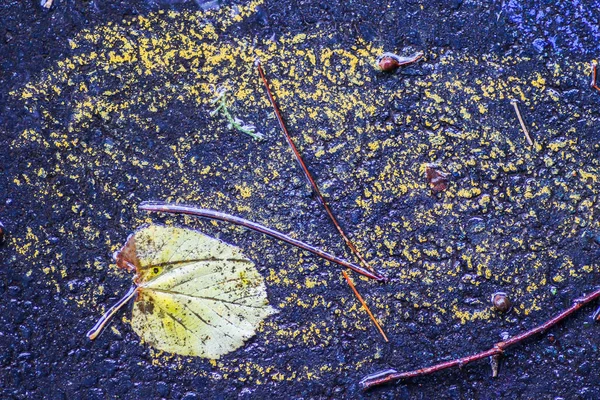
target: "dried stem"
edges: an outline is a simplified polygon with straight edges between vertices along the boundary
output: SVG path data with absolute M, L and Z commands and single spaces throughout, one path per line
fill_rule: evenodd
M 511 104 L 513 105 L 519 121 L 527 141 L 530 146 L 534 146 L 532 145 L 534 144 L 523 119 L 518 106 L 518 102 L 516 99 L 512 99 L 514 100 L 511 100 Z
M 363 307 L 376 327 L 379 331 L 386 342 L 389 341 L 385 333 L 379 323 L 376 319 L 372 313 L 364 300 L 357 290 L 351 279 L 349 277 L 346 271 L 342 270 L 342 273 L 348 284 Z
M 259 60 L 257 60 L 256 65 L 264 84 L 269 98 L 280 126 L 288 143 L 301 167 L 302 170 L 312 189 L 325 210 L 330 219 L 333 223 L 342 237 L 347 246 L 358 259 L 363 266 L 373 272 L 376 272 L 361 255 L 355 245 L 347 236 L 339 224 L 321 193 L 315 181 L 309 171 L 299 151 L 295 145 L 286 127 L 274 98 L 270 90 L 269 85 Z
M 301 168 L 313 191 L 324 208 L 327 214 L 348 247 L 351 251 L 359 260 L 362 266 L 375 273 L 377 273 L 373 267 L 364 259 L 352 241 L 347 236 L 339 224 L 337 220 L 320 191 L 315 181 L 309 171 L 299 151 L 295 145 L 286 127 L 273 95 L 272 94 L 264 72 L 261 65 L 260 60 L 257 59 L 256 64 L 258 71 L 267 91 L 268 96 L 285 138 L 293 152 Z M 384 338 L 387 343 L 388 340 L 381 327 L 360 295 L 344 271 L 343 272 L 349 285 L 368 313 L 371 319 Z
M 372 387 L 404 379 L 412 378 L 426 375 L 457 366 L 461 367 L 472 362 L 488 357 L 496 357 L 501 356 L 506 348 L 521 342 L 532 336 L 547 330 L 563 320 L 584 306 L 600 297 L 600 288 L 590 294 L 575 300 L 572 306 L 540 325 L 532 329 L 517 335 L 505 341 L 494 344 L 492 348 L 476 354 L 461 358 L 437 364 L 433 366 L 411 371 L 398 373 L 396 370 L 391 369 L 375 373 L 367 376 L 361 380 L 359 384 L 362 389 L 368 389 Z
M 376 272 L 369 271 L 359 266 L 346 261 L 317 248 L 279 232 L 256 223 L 237 217 L 211 210 L 198 208 L 187 206 L 162 203 L 144 203 L 140 204 L 139 209 L 149 211 L 189 215 L 227 222 L 244 227 L 280 240 L 297 247 L 312 253 L 326 260 L 351 269 L 364 276 L 379 281 L 387 281 L 386 277 Z
M 115 313 L 125 305 L 137 292 L 138 287 L 135 285 L 133 285 L 123 298 L 122 298 L 105 313 L 95 325 L 87 334 L 88 337 L 91 341 L 98 337 L 103 330 L 107 323 L 111 320 Z
M 591 67 L 592 65 L 592 76 L 591 87 L 596 89 L 600 91 L 600 86 L 598 86 L 597 81 L 597 69 L 598 63 L 595 61 L 593 61 Z

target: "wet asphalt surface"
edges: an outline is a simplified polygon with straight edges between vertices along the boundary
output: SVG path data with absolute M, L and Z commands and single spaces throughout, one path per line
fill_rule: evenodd
M 482 350 L 499 340 L 502 331 L 518 332 L 543 322 L 577 297 L 598 287 L 597 264 L 600 254 L 600 231 L 593 227 L 578 229 L 573 239 L 554 238 L 550 250 L 563 249 L 577 265 L 593 264 L 596 270 L 579 278 L 557 283 L 555 301 L 532 314 L 489 324 L 461 324 L 450 319 L 444 324 L 427 324 L 408 318 L 404 328 L 382 352 L 391 354 L 374 364 L 336 374 L 322 374 L 319 379 L 254 385 L 239 379 L 215 379 L 216 368 L 205 377 L 167 364 L 157 365 L 126 324 L 117 324 L 123 335 L 91 344 L 84 335 L 99 313 L 97 308 L 80 307 L 48 283 L 42 268 L 58 252 L 74 272 L 69 278 L 76 288 L 94 280 L 93 274 L 78 265 L 100 257 L 100 263 L 110 263 L 108 248 L 90 248 L 85 241 L 66 243 L 59 232 L 72 217 L 48 204 L 37 204 L 30 187 L 15 185 L 14 179 L 34 165 L 43 165 L 53 152 L 43 149 L 9 148 L 22 131 L 40 123 L 10 92 L 19 89 L 71 52 L 68 40 L 83 29 L 163 10 L 197 10 L 204 5 L 191 1 L 95 1 L 55 0 L 51 10 L 43 10 L 37 1 L 4 1 L 0 6 L 0 142 L 4 150 L 0 153 L 0 220 L 6 228 L 6 240 L 0 247 L 0 398 L 49 398 L 53 399 L 152 398 L 335 398 L 578 399 L 600 399 L 599 328 L 590 321 L 591 305 L 550 331 L 510 349 L 500 365 L 500 377 L 493 379 L 486 361 L 457 369 L 362 393 L 357 384 L 363 375 L 388 367 L 415 368 Z M 489 2 L 452 0 L 427 2 L 401 1 L 386 3 L 332 1 L 324 2 L 266 1 L 254 15 L 230 27 L 226 35 L 264 38 L 302 33 L 317 28 L 331 35 L 327 40 L 350 46 L 357 37 L 390 49 L 412 48 L 478 54 L 509 55 L 529 60 L 526 72 L 540 70 L 558 60 L 586 63 L 600 56 L 600 0 L 578 1 L 558 5 L 545 1 L 505 1 L 494 5 Z M 350 332 L 336 344 L 307 351 L 306 347 L 250 348 L 242 358 L 257 359 L 267 353 L 277 367 L 289 363 L 299 370 L 315 358 L 346 361 L 353 352 L 368 352 Z M 565 101 L 583 111 L 577 134 L 591 157 L 598 157 L 600 95 L 585 85 L 572 88 Z M 98 222 L 98 228 L 119 243 L 128 235 L 133 212 L 103 196 L 95 201 L 115 218 Z M 27 238 L 28 227 L 42 228 L 49 234 L 41 240 L 50 251 L 39 256 L 33 269 L 10 238 Z M 321 215 L 310 215 L 310 220 L 295 219 L 297 229 L 331 232 L 329 222 Z M 551 237 L 563 214 L 556 210 L 556 216 L 533 228 L 519 225 L 514 230 L 537 230 L 540 237 Z M 65 180 L 62 188 L 83 203 L 92 198 L 90 193 Z M 339 219 L 349 226 L 358 219 L 352 212 L 354 201 L 343 198 L 337 207 L 353 216 Z M 243 247 L 250 246 L 255 236 L 226 233 L 223 237 Z M 384 210 L 377 210 L 372 218 L 398 218 L 415 204 L 407 203 L 391 216 Z M 108 277 L 102 284 L 111 286 L 127 288 L 126 278 Z M 289 315 L 295 322 L 310 320 L 310 308 Z M 485 297 L 486 291 L 448 294 L 447 296 Z M 141 199 L 156 197 L 161 191 L 157 188 L 138 194 Z M 597 207 L 595 190 L 581 194 Z M 225 141 L 222 145 L 236 152 L 237 141 Z M 105 295 L 96 300 L 109 305 L 116 298 Z M 340 284 L 328 292 L 329 297 L 346 289 Z M 321 165 L 322 170 L 335 169 L 335 161 Z M 284 298 L 283 288 L 276 288 L 271 295 Z M 528 119 L 541 124 L 547 113 Z M 189 128 L 175 117 L 167 123 L 181 123 L 182 132 Z M 440 228 L 432 233 L 444 236 L 450 229 Z M 398 365 L 400 348 L 406 365 Z M 285 178 L 298 172 L 290 169 L 283 172 Z M 123 190 L 135 192 L 135 188 L 123 186 Z M 308 158 L 309 165 L 320 161 Z

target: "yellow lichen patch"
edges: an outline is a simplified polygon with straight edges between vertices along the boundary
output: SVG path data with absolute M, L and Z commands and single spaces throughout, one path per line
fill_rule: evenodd
M 452 307 L 452 312 L 455 318 L 458 318 L 463 324 L 468 321 L 483 320 L 487 320 L 491 318 L 491 313 L 489 309 L 478 311 L 472 312 L 466 311 L 462 311 L 456 306 Z

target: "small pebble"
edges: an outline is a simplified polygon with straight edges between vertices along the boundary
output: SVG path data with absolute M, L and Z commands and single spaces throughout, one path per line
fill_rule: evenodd
M 591 362 L 585 361 L 577 368 L 577 373 L 580 375 L 585 376 L 589 376 L 590 372 L 592 371 L 592 367 L 590 363 Z
M 545 50 L 546 44 L 545 40 L 540 38 L 538 38 L 534 40 L 532 44 L 534 48 L 538 53 L 542 53 Z

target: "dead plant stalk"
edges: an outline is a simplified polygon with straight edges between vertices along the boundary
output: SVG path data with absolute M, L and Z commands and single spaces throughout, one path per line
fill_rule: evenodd
M 300 153 L 292 139 L 286 127 L 276 102 L 270 90 L 269 85 L 260 62 L 257 58 L 256 64 L 259 74 L 264 84 L 268 96 L 276 116 L 285 138 L 293 152 L 305 176 L 318 200 L 322 205 L 330 219 L 338 231 L 347 246 L 351 251 L 359 260 L 361 265 L 374 273 L 377 273 L 362 256 L 355 245 L 348 237 L 342 229 L 332 211 L 321 193 L 315 181 L 309 171 Z M 381 327 L 356 289 L 353 286 L 347 277 L 346 280 L 363 306 L 369 314 L 372 320 L 386 341 L 388 340 Z
M 401 380 L 423 376 L 454 367 L 462 367 L 467 364 L 487 357 L 491 357 L 492 369 L 495 365 L 497 372 L 497 359 L 503 354 L 505 349 L 521 342 L 530 337 L 547 330 L 560 322 L 584 306 L 600 297 L 600 288 L 590 294 L 574 301 L 572 306 L 561 312 L 547 321 L 532 329 L 521 333 L 506 340 L 495 344 L 489 349 L 472 355 L 440 363 L 433 366 L 405 372 L 398 372 L 392 369 L 379 372 L 369 375 L 362 379 L 359 384 L 365 390 L 376 386 Z

